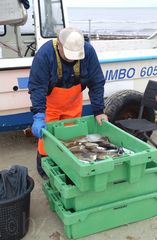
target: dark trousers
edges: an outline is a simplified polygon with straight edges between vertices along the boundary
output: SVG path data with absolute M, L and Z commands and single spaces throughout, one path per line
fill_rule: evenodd
M 47 157 L 45 155 L 41 155 L 38 151 L 37 153 L 37 159 L 36 157 L 37 163 L 37 170 L 38 172 L 41 176 L 42 177 L 46 176 L 46 174 L 43 169 L 41 165 L 41 158 L 43 157 Z

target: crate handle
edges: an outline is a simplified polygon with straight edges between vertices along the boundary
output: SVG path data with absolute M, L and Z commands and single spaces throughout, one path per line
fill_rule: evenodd
M 116 210 L 127 207 L 127 204 L 122 205 L 117 207 L 115 207 L 112 209 Z
M 79 118 L 71 118 L 73 119 L 68 119 L 55 122 L 57 123 L 53 126 L 56 127 L 67 126 L 73 124 L 71 125 L 75 125 L 83 121 Z
M 57 145 L 57 148 L 62 152 L 64 152 L 62 148 L 61 147 Z
M 64 123 L 63 122 L 63 126 L 66 127 L 77 125 L 77 123 L 73 121 L 74 122 Z
M 53 126 L 53 128 L 56 128 L 65 126 L 66 127 L 76 125 L 82 124 L 86 124 L 87 123 L 84 119 L 80 118 L 74 118 L 70 119 L 62 120 L 56 122 Z
M 145 171 L 147 173 L 157 173 L 157 167 L 152 168 L 154 167 L 150 168 L 146 168 Z
M 124 180 L 116 180 L 118 181 L 114 181 L 113 184 L 117 184 L 126 183 L 128 181 Z

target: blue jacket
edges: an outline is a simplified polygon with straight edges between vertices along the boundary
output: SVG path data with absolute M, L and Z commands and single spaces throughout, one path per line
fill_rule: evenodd
M 58 83 L 57 68 L 57 63 L 55 51 L 53 46 L 52 41 L 48 41 L 39 49 L 35 56 L 32 64 L 28 86 L 31 100 L 32 104 L 31 110 L 34 114 L 40 112 L 45 112 L 46 106 L 46 96 L 49 95 L 53 88 Z M 87 42 L 85 42 L 85 58 L 80 61 L 80 76 L 82 88 L 83 91 L 87 86 L 89 89 L 89 95 L 92 107 L 93 112 L 95 116 L 103 113 L 104 107 L 104 88 L 105 80 L 94 48 Z M 61 59 L 62 65 L 62 83 L 59 87 L 67 88 L 71 87 L 75 84 L 73 66 L 75 64 L 68 63 Z

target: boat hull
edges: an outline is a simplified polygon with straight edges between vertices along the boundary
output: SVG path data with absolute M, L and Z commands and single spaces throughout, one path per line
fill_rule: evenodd
M 28 93 L 28 82 L 29 78 L 30 66 L 16 68 L 18 67 L 0 69 L 0 86 L 0 131 L 6 131 L 10 130 L 23 129 L 31 126 L 33 119 L 30 110 L 31 103 L 30 99 L 30 95 Z M 157 68 L 156 59 L 147 59 L 149 60 L 123 61 L 109 61 L 108 63 L 104 60 L 100 60 L 101 65 L 106 81 L 104 98 L 110 96 L 116 92 L 123 90 L 129 89 L 138 91 L 143 92 L 148 81 L 149 80 L 156 80 L 157 72 Z M 88 95 L 88 89 L 86 89 L 83 94 L 83 115 L 87 115 L 92 114 L 92 111 Z

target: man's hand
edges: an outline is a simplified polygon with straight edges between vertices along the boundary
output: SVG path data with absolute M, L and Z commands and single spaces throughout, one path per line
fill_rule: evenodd
M 99 114 L 101 115 L 98 115 L 95 117 L 99 125 L 102 125 L 102 120 L 108 121 L 108 116 L 104 114 Z
M 46 128 L 45 117 L 45 113 L 38 113 L 33 116 L 34 121 L 32 127 L 32 132 L 34 136 L 38 138 L 42 138 L 42 128 Z

